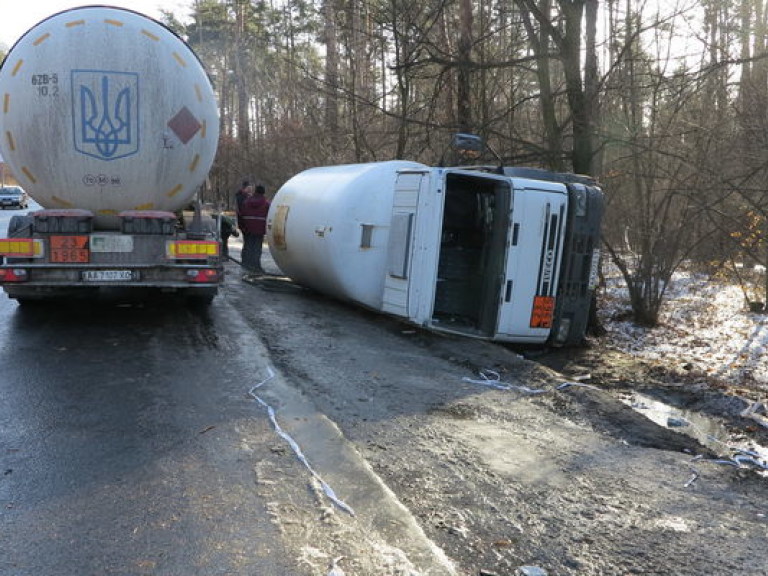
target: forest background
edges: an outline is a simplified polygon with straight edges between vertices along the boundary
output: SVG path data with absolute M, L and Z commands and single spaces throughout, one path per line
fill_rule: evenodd
M 627 286 L 634 320 L 642 325 L 655 326 L 672 276 L 682 265 L 741 285 L 745 311 L 765 313 L 768 291 L 768 0 L 423 0 L 190 0 L 187 15 L 164 12 L 163 22 L 187 40 L 206 66 L 219 99 L 221 140 L 204 200 L 228 209 L 241 179 L 247 178 L 264 184 L 272 192 L 291 176 L 311 166 L 408 158 L 434 166 L 446 157 L 451 136 L 458 131 L 479 134 L 499 158 L 490 155 L 483 161 L 580 173 L 596 177 L 607 195 L 602 250 L 620 270 Z

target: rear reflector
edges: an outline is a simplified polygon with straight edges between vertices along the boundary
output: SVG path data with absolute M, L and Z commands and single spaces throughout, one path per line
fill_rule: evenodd
M 187 270 L 187 281 L 194 283 L 217 283 L 220 277 L 218 270 L 213 269 L 202 269 L 198 270 Z
M 23 282 L 27 281 L 28 277 L 26 269 L 12 268 L 0 268 L 0 282 Z
M 0 255 L 11 258 L 39 258 L 43 256 L 43 243 L 41 239 L 19 238 L 11 238 L 9 239 L 0 239 Z
M 210 257 L 214 257 L 219 255 L 219 243 L 214 241 L 169 241 L 166 246 L 168 259 L 204 259 Z

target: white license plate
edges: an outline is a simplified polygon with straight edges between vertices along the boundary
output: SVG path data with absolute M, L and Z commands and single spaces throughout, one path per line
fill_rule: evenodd
M 129 270 L 90 270 L 81 272 L 83 281 L 131 281 L 135 279 L 133 272 Z
M 597 286 L 599 279 L 599 273 L 600 253 L 599 249 L 594 249 L 593 252 L 591 262 L 588 289 L 593 291 Z
M 111 252 L 128 253 L 133 251 L 133 237 L 128 235 L 93 234 L 91 234 L 89 243 L 91 252 L 107 253 Z

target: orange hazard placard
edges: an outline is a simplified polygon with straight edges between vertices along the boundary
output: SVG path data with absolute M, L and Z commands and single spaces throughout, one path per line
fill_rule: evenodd
M 50 236 L 50 262 L 61 263 L 89 263 L 88 236 Z
M 553 323 L 553 318 L 555 306 L 555 298 L 550 296 L 536 296 L 534 299 L 533 308 L 530 321 L 530 328 L 551 328 Z

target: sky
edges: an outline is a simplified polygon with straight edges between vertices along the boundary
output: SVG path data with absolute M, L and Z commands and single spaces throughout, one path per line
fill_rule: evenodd
M 105 0 L 101 2 L 97 0 L 0 0 L 0 43 L 8 49 L 30 28 L 40 21 L 60 11 L 84 5 L 103 4 L 132 9 L 157 19 L 161 16 L 161 9 L 174 12 L 181 21 L 185 20 L 187 15 L 190 11 L 191 0 Z

